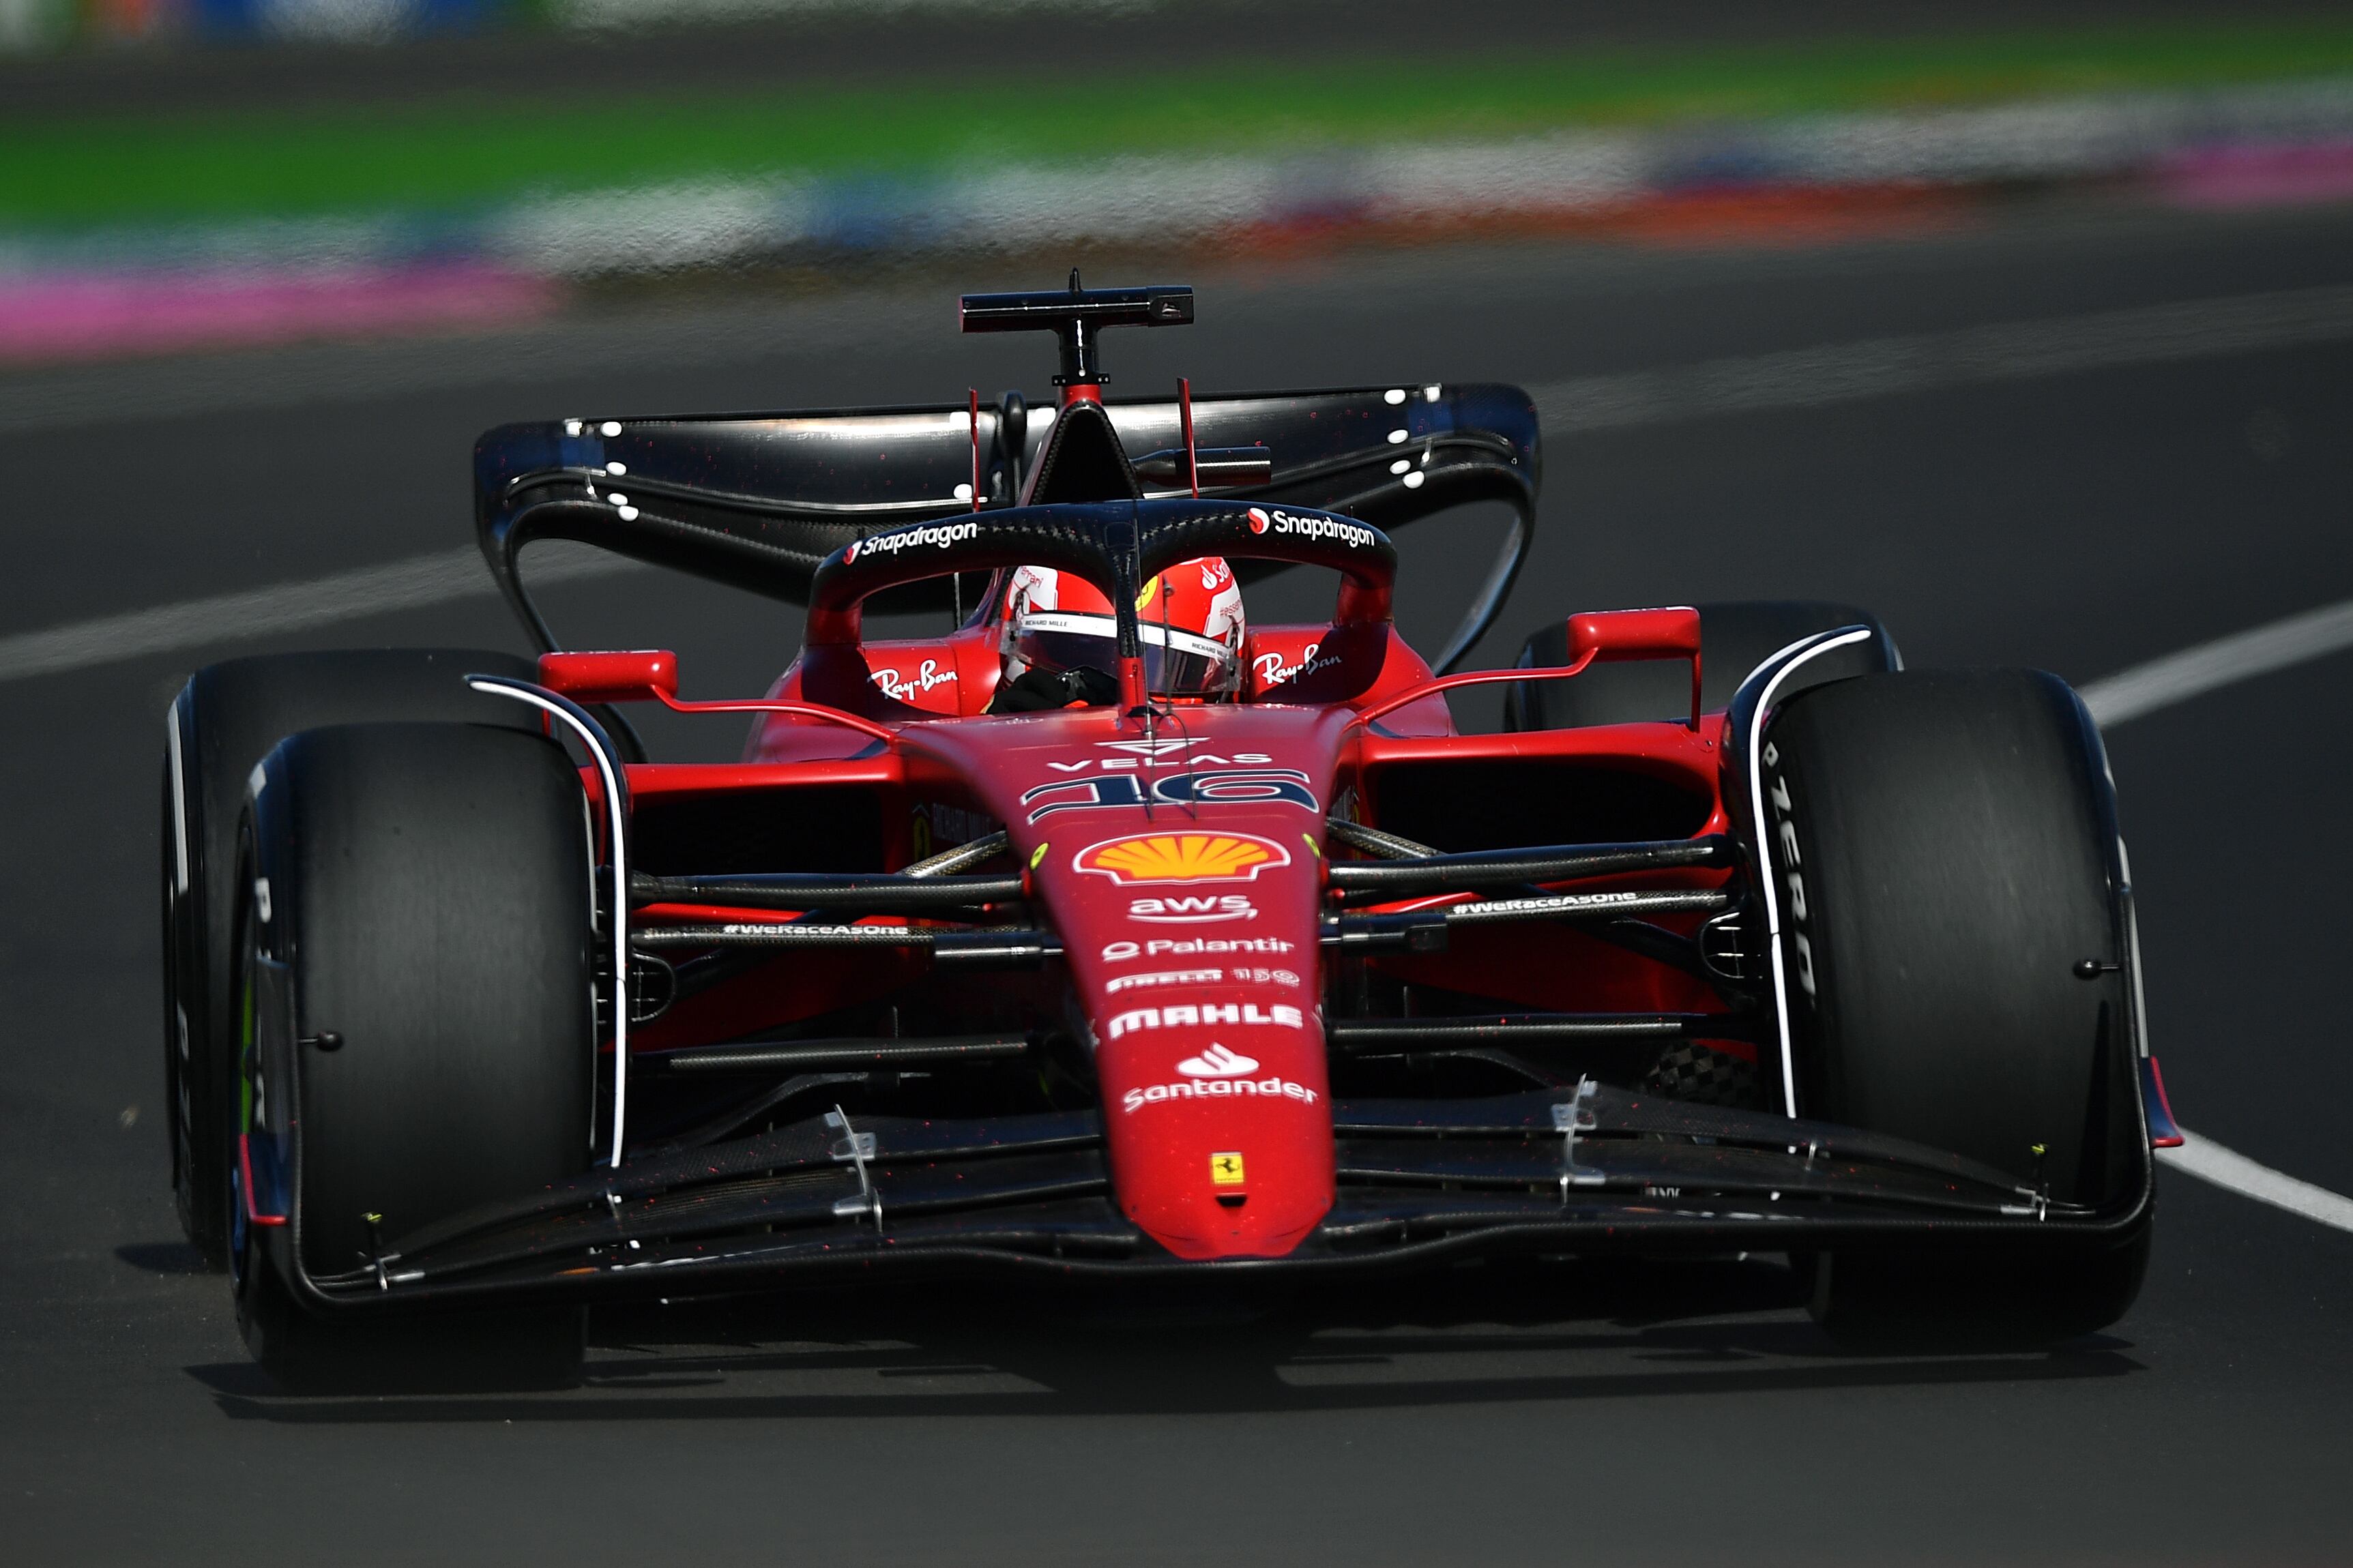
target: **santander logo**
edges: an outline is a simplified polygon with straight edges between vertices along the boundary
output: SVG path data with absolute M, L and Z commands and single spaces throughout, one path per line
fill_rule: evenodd
M 1195 1078 L 1233 1078 L 1243 1077 L 1258 1070 L 1260 1063 L 1257 1059 L 1236 1052 L 1221 1044 L 1212 1044 L 1198 1055 L 1180 1061 L 1176 1066 L 1177 1072 Z

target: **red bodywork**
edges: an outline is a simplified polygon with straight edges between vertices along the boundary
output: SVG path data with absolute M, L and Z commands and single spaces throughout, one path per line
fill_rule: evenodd
M 1040 919 L 1061 935 L 1069 995 L 1086 1020 L 1117 1206 L 1161 1246 L 1183 1259 L 1282 1256 L 1297 1247 L 1332 1207 L 1335 1149 L 1324 1026 L 1328 975 L 1318 937 L 1327 909 L 1327 813 L 1382 824 L 1385 778 L 1420 764 L 1537 764 L 1630 779 L 1681 805 L 1688 835 L 1723 832 L 1717 756 L 1722 717 L 1483 736 L 1459 736 L 1426 663 L 1389 631 L 1377 676 L 1351 699 L 1322 704 L 1259 701 L 1276 682 L 1314 663 L 1325 626 L 1261 626 L 1247 645 L 1249 682 L 1237 702 L 1179 704 L 1149 719 L 1106 707 L 987 717 L 997 674 L 997 628 L 988 616 L 939 640 L 823 647 L 803 655 L 759 704 L 680 704 L 668 656 L 552 655 L 543 679 L 600 697 L 649 696 L 682 710 L 762 707 L 740 765 L 649 764 L 628 770 L 638 815 L 742 791 L 860 789 L 879 803 L 881 871 L 1004 826 Z M 1498 925 L 1438 953 L 1369 960 L 1386 980 L 1521 1006 L 1713 1012 L 1725 1005 L 1708 986 L 1672 969 L 1559 926 Z M 695 995 L 632 1037 L 634 1050 L 660 1051 L 768 1030 L 923 984 L 929 960 L 900 951 L 776 957 L 733 984 Z M 1697 658 L 1695 615 L 1665 610 L 1577 619 L 1571 671 L 1596 658 Z M 1021 988 L 957 980 L 953 1009 L 1020 1008 Z M 646 909 L 641 917 L 783 921 L 786 913 L 669 906 Z M 1721 886 L 1720 868 L 1619 878 L 1611 886 Z M 1474 825 L 1483 802 L 1466 793 L 1451 808 Z M 648 684 L 628 692 L 632 667 Z

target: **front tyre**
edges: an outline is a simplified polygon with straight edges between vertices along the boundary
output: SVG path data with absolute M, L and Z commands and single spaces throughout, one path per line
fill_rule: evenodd
M 227 1264 L 231 1215 L 229 1152 L 234 1135 L 237 1023 L 232 1011 L 237 954 L 232 934 L 237 892 L 235 856 L 240 812 L 252 770 L 283 737 L 304 729 L 366 721 L 457 721 L 532 729 L 532 716 L 522 705 L 471 692 L 462 681 L 468 672 L 531 677 L 530 663 L 488 649 L 386 648 L 254 656 L 208 666 L 193 675 L 167 711 L 162 797 L 161 865 L 165 1095 L 174 1190 L 184 1232 L 214 1268 Z
M 2057 1235 L 1987 1245 L 1930 1238 L 1912 1251 L 1841 1250 L 1817 1262 L 1814 1315 L 1835 1337 L 1859 1346 L 2047 1344 L 2106 1327 L 2132 1304 L 2147 1259 L 2146 1154 L 2120 950 L 2123 933 L 2110 858 L 2116 831 L 2105 760 L 2082 706 L 2061 680 L 2035 671 L 1880 673 L 1831 683 L 1791 698 L 1773 719 L 1760 759 L 1767 820 L 1759 826 L 1764 865 L 1782 910 L 1784 975 L 1799 1114 L 1908 1139 L 1976 1159 L 2061 1202 L 2139 1217 L 2096 1246 Z
M 462 1210 L 537 1190 L 589 1164 L 596 1043 L 589 850 L 579 776 L 555 743 L 528 733 L 463 724 L 379 724 L 315 730 L 287 739 L 269 757 L 248 810 L 250 873 L 242 889 L 245 1136 L 286 1154 L 254 1164 L 287 1172 L 287 1225 L 239 1225 L 236 1276 L 239 1321 L 252 1354 L 284 1383 L 303 1387 L 560 1384 L 577 1379 L 585 1316 L 573 1308 L 396 1319 L 325 1311 L 304 1282 L 367 1272 L 398 1251 L 400 1237 Z

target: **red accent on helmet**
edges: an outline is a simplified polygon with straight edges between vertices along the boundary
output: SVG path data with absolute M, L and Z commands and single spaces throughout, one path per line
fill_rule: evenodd
M 1169 695 L 1204 695 L 1232 690 L 1238 683 L 1247 626 L 1240 587 L 1223 558 L 1203 556 L 1173 565 L 1143 584 L 1136 605 L 1150 689 Z M 1060 668 L 1086 666 L 1116 672 L 1116 621 L 1111 602 L 1100 589 L 1071 573 L 1026 566 L 1016 573 L 1008 592 L 1006 620 L 1008 656 L 1020 665 Z

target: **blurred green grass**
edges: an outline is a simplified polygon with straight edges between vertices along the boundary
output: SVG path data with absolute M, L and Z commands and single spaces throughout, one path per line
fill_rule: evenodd
M 1583 128 L 1775 118 L 1831 111 L 1947 107 L 2123 91 L 2220 86 L 2353 73 L 2353 19 L 2244 26 L 2200 25 L 1692 49 L 1661 47 L 1532 57 L 1339 58 L 1313 64 L 1250 62 L 1065 82 L 1048 74 L 693 96 L 456 98 L 347 107 L 0 120 L 0 226 L 34 228 L 400 211 L 466 211 L 526 195 L 744 177 L 896 175 L 1009 163 L 1177 153 L 1196 157 L 1373 143 L 1500 139 Z

